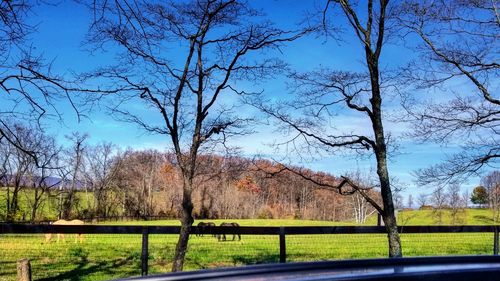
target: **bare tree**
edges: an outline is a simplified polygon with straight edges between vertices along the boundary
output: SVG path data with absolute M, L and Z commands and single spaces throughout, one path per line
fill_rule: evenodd
M 93 146 L 89 146 L 85 154 L 85 184 L 86 192 L 89 187 L 93 193 L 93 197 L 95 201 L 95 210 L 93 214 L 99 217 L 107 217 L 112 211 L 116 207 L 111 197 L 117 192 L 116 188 L 116 174 L 121 167 L 122 162 L 122 158 L 116 156 L 116 148 L 112 143 L 104 142 Z M 90 201 L 87 197 L 88 203 Z
M 465 221 L 465 202 L 462 200 L 465 199 L 461 196 L 460 191 L 460 185 L 456 184 L 453 184 L 448 186 L 448 192 L 447 196 L 448 198 L 448 203 L 450 210 L 451 220 L 451 224 L 463 224 Z
M 76 194 L 77 190 L 82 188 L 84 184 L 84 154 L 86 150 L 86 141 L 89 135 L 76 132 L 66 137 L 71 143 L 71 147 L 67 148 L 64 161 L 65 163 L 65 170 L 60 174 L 63 174 L 63 184 L 60 185 L 61 192 L 59 217 L 65 219 L 70 219 L 73 215 L 73 210 L 75 207 L 78 200 Z
M 371 215 L 377 211 L 358 193 L 356 193 L 349 197 L 352 206 L 352 210 L 354 211 L 354 216 L 356 223 L 362 224 L 366 222 L 366 219 Z
M 394 203 L 395 209 L 402 210 L 404 206 L 404 198 L 402 194 L 398 193 L 394 193 Z
M 226 107 L 218 100 L 232 92 L 243 96 L 248 93 L 237 89 L 236 80 L 257 81 L 284 67 L 280 60 L 251 56 L 257 52 L 276 49 L 284 43 L 298 38 L 300 34 L 280 30 L 267 21 L 261 19 L 261 14 L 251 8 L 248 2 L 232 0 L 203 0 L 183 2 L 152 3 L 148 1 L 96 1 L 91 5 L 95 16 L 89 32 L 89 42 L 100 48 L 111 42 L 119 45 L 125 52 L 119 66 L 99 70 L 94 76 L 109 78 L 112 84 L 122 90 L 118 98 L 124 103 L 128 100 L 141 101 L 146 108 L 152 108 L 159 113 L 160 122 L 150 122 L 125 107 L 115 107 L 114 112 L 120 119 L 135 123 L 148 132 L 166 136 L 171 141 L 177 160 L 176 166 L 181 170 L 183 185 L 182 214 L 181 221 L 182 225 L 172 267 L 173 272 L 182 270 L 193 218 L 192 194 L 200 150 L 216 146 L 232 135 L 244 133 L 245 117 L 235 115 L 233 106 Z
M 40 132 L 35 131 L 31 135 L 36 139 L 37 146 L 36 150 L 31 150 L 37 152 L 36 154 L 38 161 L 38 165 L 32 164 L 26 181 L 32 184 L 27 186 L 32 188 L 32 196 L 28 196 L 31 192 L 26 193 L 27 197 L 27 201 L 31 207 L 30 223 L 34 223 L 37 219 L 38 211 L 44 203 L 48 192 L 55 187 L 61 184 L 62 180 L 61 179 L 55 180 L 53 176 L 57 175 L 61 164 L 60 160 L 62 148 L 57 145 L 54 138 Z
M 470 195 L 469 192 L 466 188 L 462 194 L 462 199 L 464 203 L 464 207 L 466 208 L 470 207 L 469 206 Z
M 431 200 L 433 207 L 432 215 L 434 219 L 436 224 L 440 225 L 443 224 L 444 220 L 444 209 L 446 208 L 447 204 L 447 198 L 445 190 L 445 188 L 441 186 L 437 186 L 431 195 Z
M 0 159 L 1 163 L 0 170 L 0 183 L 2 187 L 8 187 L 9 175 L 9 169 L 8 165 L 12 156 L 11 150 L 10 148 L 11 144 L 5 140 L 1 139 L 0 140 Z
M 30 154 L 26 153 L 24 149 L 21 149 L 4 139 L 0 142 L 0 157 L 2 164 L 0 172 L 1 182 L 2 186 L 6 186 L 6 220 L 13 220 L 20 219 L 16 216 L 20 210 L 20 195 L 22 190 L 28 188 L 33 188 L 33 193 L 26 193 L 26 199 L 31 210 L 23 210 L 23 221 L 27 214 L 27 212 L 31 213 L 31 221 L 36 220 L 36 214 L 43 200 L 42 195 L 54 185 L 48 182 L 48 178 L 57 173 L 54 171 L 58 169 L 58 155 L 60 151 L 56 144 L 55 139 L 32 127 L 19 123 L 9 123 L 9 138 L 18 140 L 18 144 L 32 152 Z
M 155 205 L 153 201 L 154 196 L 153 192 L 165 183 L 160 181 L 159 171 L 165 162 L 163 155 L 159 152 L 154 150 L 147 150 L 145 151 L 128 151 L 121 162 L 123 167 L 122 169 L 126 171 L 126 179 L 130 184 L 129 188 L 131 188 L 133 193 L 135 193 L 137 202 L 132 206 L 133 215 L 140 216 L 152 216 L 155 212 Z M 171 198 L 163 198 L 167 200 Z
M 485 187 L 488 193 L 488 203 L 489 207 L 493 212 L 493 220 L 496 224 L 499 220 L 500 216 L 500 171 L 493 171 L 484 176 L 481 180 L 481 185 Z
M 458 142 L 463 149 L 460 153 L 452 155 L 443 163 L 419 171 L 419 180 L 423 185 L 433 182 L 446 183 L 452 181 L 458 181 L 472 175 L 478 175 L 487 167 L 498 167 L 500 156 L 498 133 L 500 115 L 500 100 L 498 94 L 498 82 L 499 68 L 498 59 L 500 20 L 496 1 L 483 0 L 475 1 L 443 1 L 407 0 L 396 13 L 402 27 L 410 33 L 409 37 L 413 40 L 417 38 L 419 43 L 416 49 L 421 56 L 406 67 L 401 77 L 405 78 L 405 83 L 415 85 L 417 89 L 434 89 L 443 92 L 444 102 L 436 102 L 434 92 L 429 102 L 424 101 L 421 107 L 415 99 L 408 98 L 405 103 L 405 107 L 412 118 L 414 131 L 412 135 L 423 141 L 431 140 L 442 144 Z
M 8 134 L 8 138 L 18 140 L 17 144 L 30 150 L 33 154 L 27 154 L 24 149 L 20 149 L 17 145 L 14 145 L 10 142 L 5 142 L 7 146 L 5 151 L 7 155 L 5 159 L 7 189 L 6 200 L 6 204 L 7 208 L 6 213 L 6 219 L 10 221 L 16 219 L 17 212 L 19 211 L 19 195 L 21 190 L 27 186 L 27 177 L 29 172 L 35 164 L 34 159 L 31 155 L 38 155 L 40 147 L 38 144 L 38 139 L 39 135 L 34 134 L 30 128 L 18 123 L 8 124 L 11 129 Z
M 382 194 L 382 204 L 379 204 L 369 196 L 365 189 L 357 185 L 355 181 L 346 176 L 334 188 L 343 193 L 342 187 L 350 186 L 352 193 L 358 192 L 382 215 L 388 235 L 390 257 L 402 256 L 401 244 L 394 212 L 393 191 L 387 166 L 388 140 L 383 123 L 383 112 L 384 86 L 381 76 L 379 65 L 387 30 L 386 17 L 388 1 L 383 0 L 376 3 L 371 0 L 367 2 L 366 14 L 357 13 L 362 9 L 357 4 L 346 0 L 327 1 L 323 14 L 323 26 L 327 34 L 331 34 L 332 29 L 328 26 L 330 13 L 339 10 L 342 17 L 348 21 L 348 27 L 361 45 L 365 72 L 338 71 L 325 68 L 310 72 L 302 73 L 295 72 L 290 75 L 294 82 L 293 86 L 298 98 L 287 106 L 269 106 L 261 102 L 256 105 L 281 123 L 285 133 L 293 135 L 291 139 L 283 144 L 289 151 L 306 152 L 311 154 L 322 153 L 334 153 L 345 148 L 375 158 L 378 181 L 377 186 Z M 368 130 L 356 131 L 345 131 L 328 128 L 329 124 L 335 124 L 335 116 L 340 113 L 353 114 L 366 121 Z M 304 117 L 296 117 L 298 110 L 304 111 Z
M 428 194 L 422 193 L 421 192 L 418 196 L 417 201 L 420 206 L 419 208 L 425 207 L 428 203 L 428 196 L 429 198 Z

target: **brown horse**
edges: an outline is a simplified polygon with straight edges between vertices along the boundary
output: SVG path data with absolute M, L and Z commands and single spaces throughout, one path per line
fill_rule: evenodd
M 224 222 L 219 225 L 222 227 L 231 227 L 236 228 L 236 231 L 234 235 L 233 233 L 232 241 L 234 241 L 236 237 L 237 234 L 238 238 L 238 241 L 241 241 L 241 236 L 238 230 L 239 226 L 241 226 L 237 223 L 233 222 L 230 223 Z M 227 241 L 226 238 L 226 234 L 224 233 L 217 235 L 218 241 Z
M 53 225 L 83 225 L 84 223 L 83 221 L 79 220 L 73 220 L 69 221 L 61 219 L 51 223 Z M 81 243 L 83 240 L 83 234 L 79 233 L 80 234 L 76 234 L 75 239 L 75 243 L 78 243 L 78 237 Z M 52 238 L 52 233 L 47 233 L 46 235 L 45 233 L 46 242 L 50 242 Z M 65 239 L 64 234 L 58 233 L 57 236 L 57 241 L 58 243 L 61 237 L 62 237 L 63 242 L 65 242 Z
M 215 234 L 212 234 L 212 229 L 214 226 L 215 228 L 215 223 L 211 222 L 199 222 L 197 226 L 196 236 L 201 236 L 202 238 L 204 234 L 211 234 L 215 237 Z

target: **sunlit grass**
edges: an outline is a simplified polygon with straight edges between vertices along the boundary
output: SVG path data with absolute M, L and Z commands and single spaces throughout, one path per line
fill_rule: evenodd
M 74 243 L 74 235 L 66 235 L 66 242 L 57 242 L 46 243 L 43 235 L 0 235 L 0 280 L 15 280 L 15 262 L 22 258 L 29 258 L 32 263 L 34 280 L 105 280 L 129 276 L 140 275 L 141 235 L 116 235 L 100 234 L 85 235 L 84 243 Z M 202 237 L 191 236 L 185 267 L 188 270 L 262 263 L 279 262 L 279 241 L 278 236 L 243 235 L 241 241 L 219 242 L 208 234 Z M 387 256 L 387 239 L 385 234 L 357 234 L 353 235 L 286 235 L 287 261 L 303 261 L 383 257 Z M 402 234 L 404 254 L 408 256 L 492 254 L 493 244 L 493 233 L 451 233 L 449 234 Z M 174 249 L 177 239 L 176 235 L 154 235 L 149 236 L 149 273 L 158 273 L 170 271 Z M 298 220 L 234 220 L 244 226 L 253 226 L 340 225 L 333 222 Z M 163 220 L 165 221 L 129 222 L 109 222 L 106 224 L 149 225 L 179 225 L 178 220 Z M 216 224 L 227 220 L 215 220 Z

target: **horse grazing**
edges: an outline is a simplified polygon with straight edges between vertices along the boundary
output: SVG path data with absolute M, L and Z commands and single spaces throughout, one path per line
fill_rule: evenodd
M 83 221 L 75 219 L 75 220 L 68 221 L 63 219 L 50 223 L 53 225 L 83 225 L 84 223 Z M 81 243 L 83 240 L 83 234 L 80 233 L 75 235 L 75 243 L 78 243 L 78 237 Z M 47 233 L 46 235 L 45 233 L 46 242 L 50 242 L 52 238 L 52 233 Z M 61 237 L 62 237 L 63 242 L 65 242 L 65 238 L 64 234 L 60 233 L 58 233 L 57 236 L 57 241 L 58 243 Z
M 220 224 L 220 227 L 231 227 L 236 228 L 236 230 L 235 234 L 233 233 L 232 241 L 234 241 L 236 237 L 237 234 L 238 238 L 238 241 L 241 241 L 241 236 L 238 230 L 238 228 L 241 226 L 237 223 L 233 222 L 230 223 L 224 222 Z M 226 234 L 224 233 L 217 235 L 218 241 L 227 241 L 226 238 Z
M 207 234 L 211 234 L 215 237 L 215 234 L 212 234 L 212 226 L 213 227 L 215 227 L 215 223 L 211 222 L 199 222 L 197 226 L 196 236 L 201 236 L 202 238 L 204 234 L 209 233 Z

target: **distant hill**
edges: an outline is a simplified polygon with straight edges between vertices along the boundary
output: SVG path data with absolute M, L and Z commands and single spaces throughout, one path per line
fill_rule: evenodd
M 22 176 L 20 180 L 20 186 L 25 187 L 34 187 L 47 186 L 55 189 L 64 188 L 62 189 L 68 188 L 72 185 L 70 180 L 63 180 L 60 178 L 51 176 L 47 177 L 43 180 L 38 176 L 30 177 L 32 176 Z M 4 175 L 0 180 L 0 186 L 13 186 L 16 179 L 15 175 Z M 85 187 L 85 182 L 77 181 L 74 187 L 78 190 L 83 190 Z
M 398 212 L 397 218 L 399 226 L 412 225 L 453 225 L 451 210 L 442 210 L 442 222 L 438 223 L 436 216 L 433 212 L 433 210 L 404 210 Z M 489 209 L 467 208 L 458 217 L 454 225 L 491 225 L 495 224 L 493 220 L 493 212 Z M 366 224 L 371 225 L 375 225 L 377 221 L 376 216 L 372 216 L 367 220 Z

